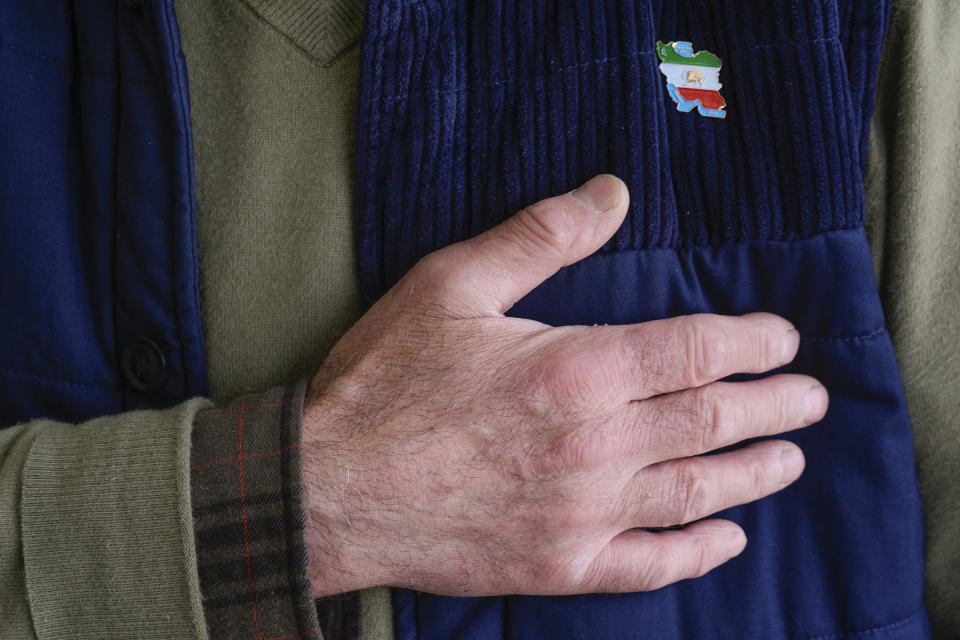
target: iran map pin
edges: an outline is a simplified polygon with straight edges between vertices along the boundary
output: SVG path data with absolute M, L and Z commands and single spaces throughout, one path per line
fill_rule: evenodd
M 677 41 L 666 44 L 657 41 L 657 54 L 661 61 L 660 70 L 666 79 L 668 93 L 677 105 L 677 109 L 682 112 L 690 112 L 695 106 L 700 115 L 715 118 L 725 118 L 725 101 L 719 92 L 722 86 L 719 80 L 719 74 L 722 63 L 716 55 L 704 50 L 694 53 L 692 43 L 684 41 Z

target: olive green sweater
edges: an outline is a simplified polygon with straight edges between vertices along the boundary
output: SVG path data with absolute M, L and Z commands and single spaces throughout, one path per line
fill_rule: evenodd
M 210 394 L 217 404 L 312 375 L 331 347 L 360 315 L 352 227 L 353 190 L 352 185 L 354 121 L 364 0 L 177 0 L 176 7 L 189 74 L 196 169 L 197 221 L 201 292 Z M 362 605 L 364 638 L 392 638 L 389 592 L 386 588 L 365 591 Z
M 309 375 L 358 312 L 351 237 L 352 143 L 361 0 L 176 0 L 192 93 L 202 295 L 211 395 L 217 403 Z M 199 399 L 164 412 L 135 412 L 74 427 L 39 420 L 0 433 L 0 638 L 59 637 L 206 637 L 195 563 L 190 501 L 189 443 L 192 417 L 211 402 Z M 918 467 L 928 531 L 928 604 L 938 638 L 960 637 L 960 509 L 957 502 L 960 449 L 960 224 L 960 152 L 960 73 L 960 13 L 943 5 L 902 0 L 897 6 L 883 66 L 871 144 L 867 188 L 870 235 L 884 302 L 915 426 Z M 390 637 L 389 603 L 384 590 L 373 590 L 364 600 L 364 637 Z
M 937 638 L 960 638 L 960 404 L 960 37 L 960 11 L 956 2 L 917 2 L 913 0 L 897 0 L 881 66 L 876 109 L 871 132 L 867 184 L 868 219 L 867 230 L 875 260 L 881 293 L 913 423 L 919 483 L 924 504 L 927 550 L 926 602 Z

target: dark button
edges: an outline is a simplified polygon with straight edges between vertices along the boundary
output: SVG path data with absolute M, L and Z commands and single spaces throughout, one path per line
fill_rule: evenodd
M 135 390 L 143 392 L 153 392 L 160 388 L 166 380 L 166 363 L 164 355 L 160 349 L 153 341 L 143 337 L 133 339 L 124 345 L 121 351 L 121 366 L 126 383 Z

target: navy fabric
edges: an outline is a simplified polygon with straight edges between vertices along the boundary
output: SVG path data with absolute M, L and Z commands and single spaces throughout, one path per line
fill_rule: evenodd
M 399 640 L 434 638 L 601 638 L 710 639 L 831 638 L 870 631 L 870 637 L 916 639 L 929 636 L 921 598 L 923 583 L 922 512 L 915 481 L 911 431 L 892 350 L 874 288 L 872 264 L 862 229 L 833 231 L 797 241 L 754 241 L 705 247 L 650 249 L 597 255 L 559 273 L 516 306 L 510 314 L 556 324 L 626 323 L 699 312 L 738 314 L 765 309 L 794 321 L 803 337 L 796 361 L 781 370 L 815 375 L 831 392 L 831 405 L 825 420 L 816 426 L 787 436 L 805 451 L 808 465 L 800 481 L 761 502 L 721 513 L 742 525 L 749 539 L 745 553 L 704 577 L 643 594 L 557 598 L 528 597 L 460 599 L 401 591 L 396 595 Z
M 863 164 L 875 76 L 887 21 L 887 2 L 778 0 L 578 2 L 562 0 L 522 3 L 388 0 L 369 4 L 363 55 L 358 136 L 358 243 L 362 287 L 368 302 L 378 297 L 418 258 L 436 248 L 487 229 L 536 199 L 568 190 L 599 171 L 618 174 L 631 188 L 631 209 L 623 228 L 607 246 L 606 251 L 765 239 L 789 239 L 863 224 Z M 720 121 L 677 112 L 666 93 L 655 48 L 656 41 L 685 40 L 720 55 L 728 116 Z
M 863 0 L 673 0 L 552 0 L 532 3 L 387 0 L 369 5 L 362 55 L 358 131 L 358 246 L 363 291 L 369 303 L 384 293 L 417 259 L 432 250 L 487 229 L 530 202 L 574 187 L 598 172 L 612 172 L 627 181 L 632 201 L 622 229 L 600 253 L 563 271 L 518 304 L 510 313 L 554 324 L 629 323 L 693 312 L 743 313 L 765 309 L 795 322 L 804 337 L 798 358 L 786 369 L 818 376 L 832 394 L 829 414 L 822 424 L 791 436 L 807 453 L 808 467 L 801 481 L 776 496 L 721 514 L 742 523 L 750 542 L 743 555 L 705 577 L 649 593 L 608 596 L 448 598 L 397 589 L 394 596 L 398 639 L 486 638 L 827 639 L 850 637 L 921 639 L 930 636 L 923 604 L 922 518 L 914 471 L 911 431 L 893 353 L 884 325 L 864 232 L 864 163 L 876 72 L 890 4 Z M 727 116 L 722 120 L 677 112 L 658 69 L 655 41 L 686 40 L 719 56 Z
M 168 406 L 206 391 L 206 378 L 198 302 L 191 150 L 185 68 L 170 0 L 130 3 L 117 0 L 6 0 L 0 4 L 0 260 L 0 427 L 40 416 L 73 421 L 134 408 Z M 154 393 L 137 392 L 121 376 L 120 352 L 124 344 L 137 337 L 147 337 L 159 346 L 166 359 L 165 384 Z

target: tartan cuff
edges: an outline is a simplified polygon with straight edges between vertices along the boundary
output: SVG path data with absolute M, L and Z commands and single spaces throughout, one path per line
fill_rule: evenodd
M 306 381 L 237 400 L 227 408 L 199 411 L 193 421 L 191 460 L 191 488 L 199 579 L 207 628 L 211 638 L 252 638 L 263 640 L 321 639 L 316 609 L 310 595 L 305 542 L 305 514 L 303 506 L 300 443 L 302 410 Z

